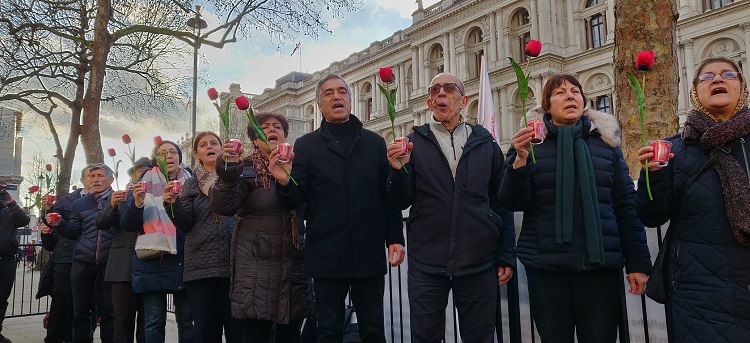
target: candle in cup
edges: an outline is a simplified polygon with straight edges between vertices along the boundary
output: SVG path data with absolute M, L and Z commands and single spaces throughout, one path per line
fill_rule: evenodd
M 402 150 L 402 154 L 398 157 L 404 157 L 409 153 L 409 149 L 408 145 L 409 141 L 408 137 L 399 137 L 395 139 L 395 143 L 400 145 Z
M 242 142 L 236 139 L 231 139 L 230 138 L 229 143 L 232 144 L 232 154 L 236 156 L 237 154 L 238 156 L 243 145 Z
M 535 120 L 528 122 L 528 126 L 532 128 L 533 130 L 534 136 L 531 140 L 531 143 L 536 145 L 537 144 L 541 144 L 544 140 L 546 137 L 544 133 L 544 131 L 545 125 L 543 121 L 539 120 Z
M 664 140 L 657 140 L 649 143 L 649 144 L 653 149 L 653 155 L 650 161 L 654 161 L 659 163 L 659 166 L 663 167 L 668 165 L 669 157 L 671 149 L 672 144 L 668 141 Z
M 179 194 L 181 189 L 181 185 L 180 181 L 174 180 L 176 181 L 172 181 L 173 188 L 172 186 L 171 191 L 171 193 L 174 194 Z
M 139 183 L 141 187 L 141 189 L 144 193 L 148 193 L 150 190 L 150 185 L 148 182 L 144 181 L 140 181 Z
M 285 163 L 289 161 L 292 150 L 292 146 L 290 144 L 286 143 L 279 143 L 277 147 L 278 157 L 279 162 Z

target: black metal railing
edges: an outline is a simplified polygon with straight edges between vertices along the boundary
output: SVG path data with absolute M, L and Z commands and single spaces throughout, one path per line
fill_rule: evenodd
M 19 250 L 16 258 L 17 262 L 16 272 L 14 284 L 8 302 L 9 304 L 6 313 L 6 318 L 45 314 L 49 309 L 50 298 L 46 296 L 39 299 L 35 297 L 37 292 L 42 266 L 47 263 L 49 254 L 42 249 L 40 244 L 19 244 Z M 35 252 L 33 255 L 33 262 L 26 257 L 27 247 L 33 248 Z

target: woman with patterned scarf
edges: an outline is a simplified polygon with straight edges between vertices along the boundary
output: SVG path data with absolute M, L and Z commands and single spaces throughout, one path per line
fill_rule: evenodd
M 232 316 L 245 320 L 244 342 L 269 342 L 274 324 L 276 328 L 276 342 L 299 342 L 301 321 L 307 316 L 311 301 L 309 280 L 304 277 L 303 232 L 302 211 L 285 211 L 276 196 L 276 183 L 268 168 L 270 153 L 281 143 L 285 143 L 289 130 L 288 120 L 282 115 L 273 113 L 260 113 L 256 117 L 268 140 L 268 147 L 248 125 L 247 131 L 255 150 L 246 158 L 240 161 L 239 154 L 233 154 L 232 144 L 226 141 L 223 147 L 223 157 L 216 163 L 219 179 L 213 190 L 211 201 L 214 212 L 224 215 L 239 215 L 240 222 L 231 242 L 231 277 L 230 295 Z M 224 170 L 224 158 L 229 164 Z
M 667 303 L 668 330 L 673 342 L 750 342 L 750 160 L 750 112 L 747 105 L 748 94 L 746 82 L 735 62 L 726 58 L 710 58 L 702 63 L 693 80 L 690 98 L 693 108 L 688 115 L 683 132 L 667 139 L 672 143 L 673 159 L 663 168 L 656 162 L 648 162 L 653 201 L 649 200 L 646 190 L 644 170 L 641 174 L 638 190 L 638 213 L 644 224 L 652 228 L 670 221 L 669 230 L 673 230 L 671 244 L 663 249 L 668 249 L 670 297 Z M 653 156 L 653 147 L 644 147 L 639 150 L 639 159 L 643 166 L 647 159 Z M 698 174 L 714 152 L 722 156 L 713 167 Z M 686 181 L 697 175 L 691 184 Z
M 242 343 L 243 329 L 242 322 L 231 317 L 229 296 L 230 284 L 230 246 L 231 238 L 237 226 L 237 219 L 233 216 L 226 216 L 214 213 L 211 207 L 211 192 L 218 179 L 215 169 L 217 159 L 221 152 L 221 139 L 213 132 L 199 132 L 195 137 L 192 147 L 195 161 L 193 177 L 186 180 L 178 196 L 172 193 L 175 184 L 169 182 L 164 189 L 163 198 L 166 209 L 171 204 L 175 212 L 166 211 L 176 228 L 185 233 L 183 278 L 194 321 L 196 342 L 221 342 L 223 334 L 227 343 Z
M 652 267 L 644 229 L 635 212 L 636 191 L 620 148 L 620 131 L 617 119 L 612 115 L 587 108 L 585 95 L 578 80 L 570 74 L 560 74 L 549 77 L 542 90 L 542 104 L 529 112 L 526 116 L 543 121 L 546 133 L 544 141 L 534 146 L 536 162 L 532 160 L 529 147 L 535 131 L 529 127 L 521 128 L 512 140 L 513 147 L 508 152 L 508 167 L 501 186 L 501 199 L 509 210 L 524 211 L 523 222 L 516 250 L 517 256 L 526 268 L 530 305 L 542 342 L 573 342 L 576 336 L 578 342 L 613 343 L 617 340 L 617 329 L 624 266 L 632 294 L 642 294 Z

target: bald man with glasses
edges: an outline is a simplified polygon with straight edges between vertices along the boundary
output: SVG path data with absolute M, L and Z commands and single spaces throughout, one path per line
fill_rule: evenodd
M 390 144 L 387 151 L 391 169 L 387 188 L 389 199 L 400 200 L 399 206 L 403 209 L 411 207 L 407 228 L 408 254 L 408 280 L 411 328 L 414 342 L 439 342 L 445 339 L 445 311 L 451 289 L 458 312 L 461 337 L 464 342 L 492 342 L 495 329 L 497 285 L 510 281 L 515 266 L 513 221 L 511 216 L 501 207 L 497 196 L 506 164 L 497 142 L 487 130 L 480 126 L 466 123 L 462 113 L 468 102 L 463 83 L 453 74 L 441 73 L 433 78 L 429 88 L 428 107 L 432 113 L 432 121 L 416 128 L 409 136 L 410 152 L 404 155 L 401 145 Z

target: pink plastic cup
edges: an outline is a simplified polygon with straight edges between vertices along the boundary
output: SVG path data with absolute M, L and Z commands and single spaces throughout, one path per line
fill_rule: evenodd
M 290 156 L 292 151 L 292 145 L 291 145 L 287 143 L 279 143 L 277 146 L 278 158 L 279 162 L 286 163 L 290 160 Z
M 150 189 L 150 183 L 149 183 L 145 181 L 140 181 L 139 183 L 143 192 L 145 193 L 149 193 Z
M 669 157 L 671 149 L 672 144 L 668 141 L 664 140 L 656 140 L 649 143 L 649 144 L 653 149 L 653 157 L 649 160 L 652 161 L 659 162 L 659 166 L 663 167 L 668 165 Z
M 48 213 L 49 216 L 51 221 L 50 224 L 55 224 L 59 223 L 61 219 L 61 215 L 58 213 Z
M 545 125 L 543 121 L 539 120 L 535 120 L 528 122 L 528 126 L 532 128 L 533 130 L 534 136 L 531 140 L 531 143 L 536 145 L 537 144 L 541 144 L 544 140 L 546 137 L 544 133 L 544 131 Z
M 395 139 L 395 143 L 400 145 L 402 150 L 402 155 L 398 156 L 401 157 L 405 157 L 409 152 L 409 147 L 408 145 L 409 141 L 408 137 L 399 137 Z
M 176 180 L 171 182 L 173 186 L 171 189 L 171 193 L 174 194 L 178 195 L 180 193 L 181 189 L 181 182 Z
M 242 142 L 236 139 L 231 139 L 230 138 L 229 143 L 232 144 L 232 150 L 233 148 L 232 154 L 236 156 L 239 155 L 241 149 L 243 145 Z

